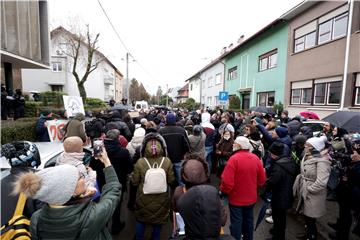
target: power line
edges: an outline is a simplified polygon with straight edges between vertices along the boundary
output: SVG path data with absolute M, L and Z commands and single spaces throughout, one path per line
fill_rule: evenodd
M 110 18 L 106 12 L 100 1 L 101 0 L 98 0 L 98 2 L 103 12 L 111 26 L 117 37 L 125 49 L 133 59 L 137 60 L 135 61 L 139 66 L 149 77 L 153 79 L 154 82 L 154 77 L 146 69 L 130 52 L 130 51 L 127 47 L 123 40 L 121 38 L 115 27 L 111 21 Z

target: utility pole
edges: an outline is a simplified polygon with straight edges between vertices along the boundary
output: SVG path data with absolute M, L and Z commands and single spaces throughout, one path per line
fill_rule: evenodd
M 129 95 L 129 89 L 130 85 L 129 80 L 129 54 L 127 51 L 126 56 L 126 82 L 125 87 L 126 85 L 125 93 L 125 97 L 128 101 L 128 103 L 130 102 Z
M 166 84 L 166 107 L 168 107 L 168 84 Z

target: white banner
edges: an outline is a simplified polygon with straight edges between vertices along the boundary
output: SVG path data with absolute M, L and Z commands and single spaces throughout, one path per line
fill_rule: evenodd
M 64 107 L 67 112 L 68 117 L 74 117 L 78 112 L 85 114 L 82 98 L 81 97 L 73 96 L 63 96 Z
M 63 135 L 63 131 L 60 130 L 67 124 L 68 120 L 52 120 L 50 121 L 46 121 L 48 133 L 50 138 L 51 143 L 52 142 L 61 142 L 64 136 Z

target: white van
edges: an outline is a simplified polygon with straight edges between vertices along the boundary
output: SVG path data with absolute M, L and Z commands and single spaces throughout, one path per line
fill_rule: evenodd
M 149 108 L 148 103 L 147 101 L 136 101 L 135 104 L 135 111 L 140 111 L 141 109 L 146 110 L 150 109 Z

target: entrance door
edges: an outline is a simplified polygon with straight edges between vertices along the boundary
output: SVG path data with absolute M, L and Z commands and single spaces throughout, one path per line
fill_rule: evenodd
M 243 93 L 242 96 L 242 109 L 247 110 L 250 108 L 250 93 Z

